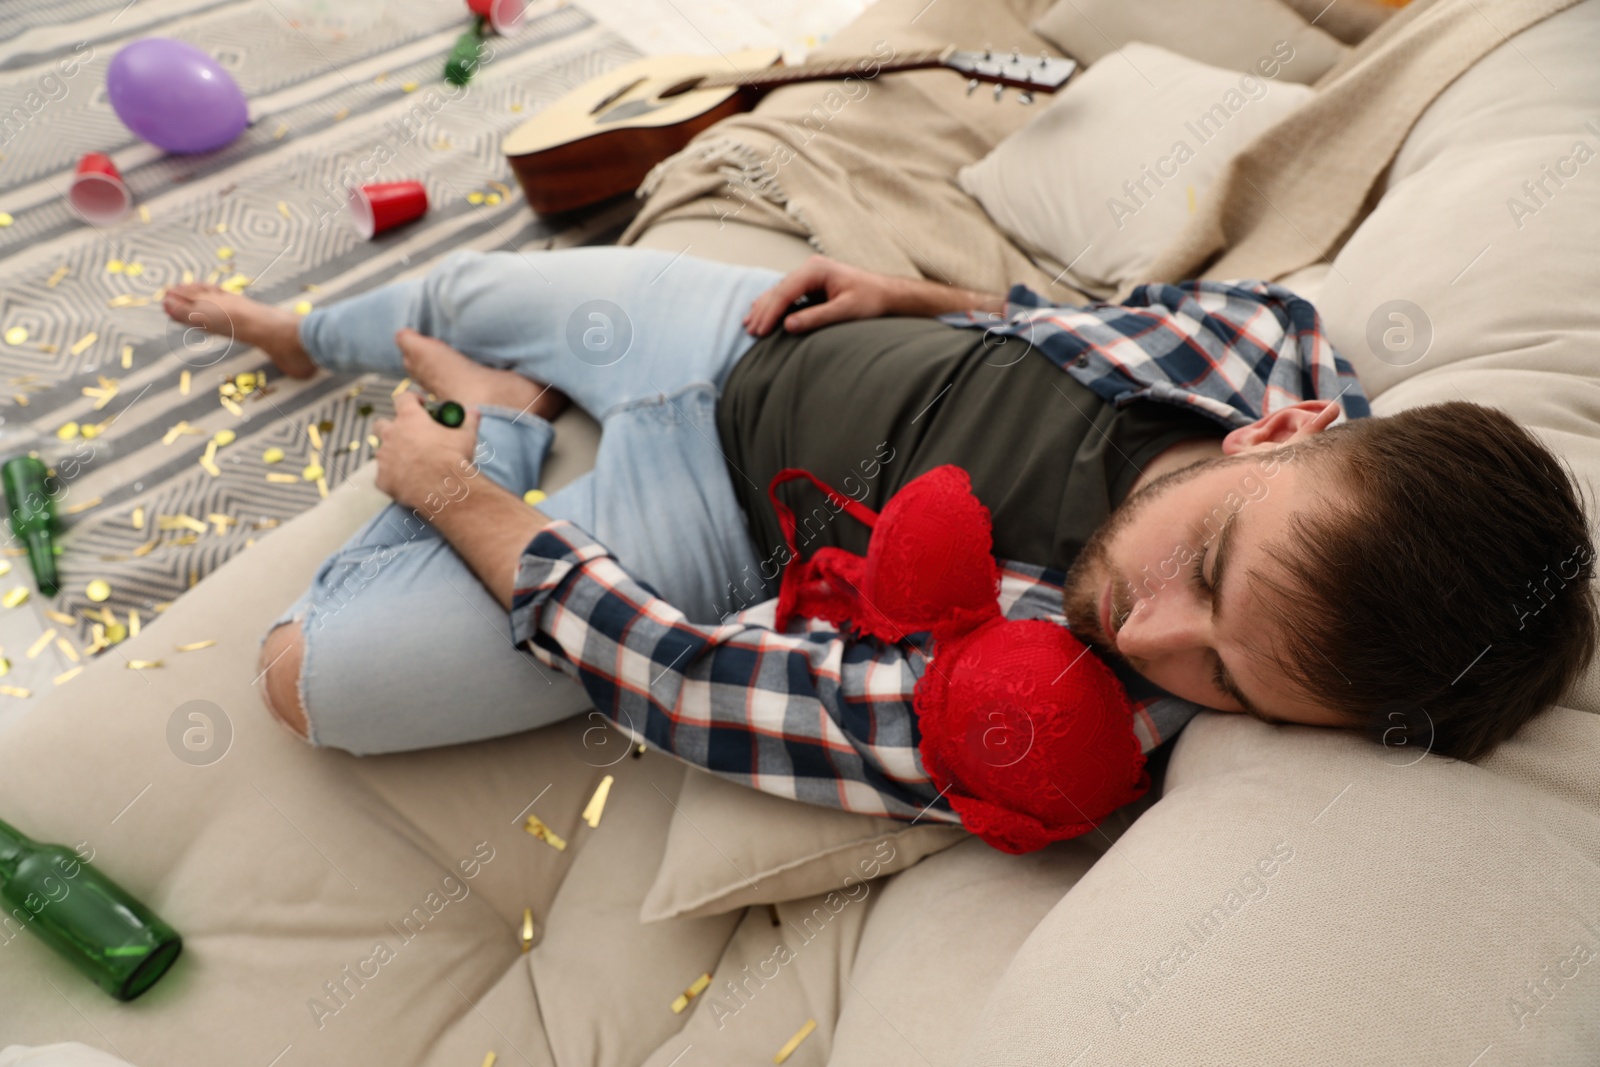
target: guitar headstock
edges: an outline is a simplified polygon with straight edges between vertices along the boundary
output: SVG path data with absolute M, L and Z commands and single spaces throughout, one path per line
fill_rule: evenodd
M 1078 68 L 1078 63 L 1073 59 L 1052 57 L 1042 53 L 1038 56 L 1025 56 L 1015 49 L 1008 53 L 982 50 L 956 50 L 941 59 L 941 65 L 975 80 L 1032 92 L 1055 92 L 1068 81 Z

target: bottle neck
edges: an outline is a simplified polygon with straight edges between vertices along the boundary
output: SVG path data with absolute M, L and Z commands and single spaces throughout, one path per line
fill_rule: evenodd
M 0 885 L 8 880 L 15 870 L 22 857 L 36 846 L 32 840 L 5 822 L 0 821 Z

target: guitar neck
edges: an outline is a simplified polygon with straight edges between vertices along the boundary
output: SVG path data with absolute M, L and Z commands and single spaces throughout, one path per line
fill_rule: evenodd
M 821 62 L 708 75 L 698 81 L 695 88 L 704 89 L 742 87 L 772 88 L 781 85 L 807 81 L 840 79 L 859 73 L 863 66 L 876 65 L 878 74 L 938 67 L 955 51 L 954 45 L 936 49 L 929 49 L 906 53 L 886 61 L 871 57 L 859 57 Z

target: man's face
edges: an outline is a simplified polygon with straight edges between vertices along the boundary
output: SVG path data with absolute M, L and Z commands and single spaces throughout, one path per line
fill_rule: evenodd
M 1177 696 L 1217 710 L 1253 713 L 1269 721 L 1334 726 L 1350 725 L 1334 712 L 1302 697 L 1272 660 L 1277 634 L 1246 577 L 1259 569 L 1285 584 L 1286 578 L 1267 553 L 1266 543 L 1289 544 L 1289 516 L 1313 503 L 1321 490 L 1314 473 L 1268 444 L 1235 455 L 1205 460 L 1158 477 L 1131 495 L 1095 533 L 1068 573 L 1064 607 L 1074 634 L 1110 658 L 1120 658 L 1156 685 Z

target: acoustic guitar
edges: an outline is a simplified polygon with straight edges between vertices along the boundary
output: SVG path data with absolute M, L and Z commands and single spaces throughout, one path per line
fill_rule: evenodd
M 1072 59 L 944 48 L 895 55 L 885 44 L 887 54 L 782 67 L 777 49 L 751 49 L 725 55 L 721 70 L 706 70 L 716 60 L 701 56 L 652 57 L 633 62 L 585 83 L 515 128 L 501 145 L 533 211 L 545 216 L 587 206 L 635 190 L 655 164 L 682 149 L 698 133 L 727 116 L 750 109 L 763 91 L 785 84 L 821 80 L 870 80 L 884 73 L 942 67 L 968 76 L 968 94 L 984 83 L 992 84 L 997 101 L 1008 87 L 1020 90 L 1019 101 L 1030 104 L 1033 92 L 1054 92 L 1067 82 L 1078 66 Z

